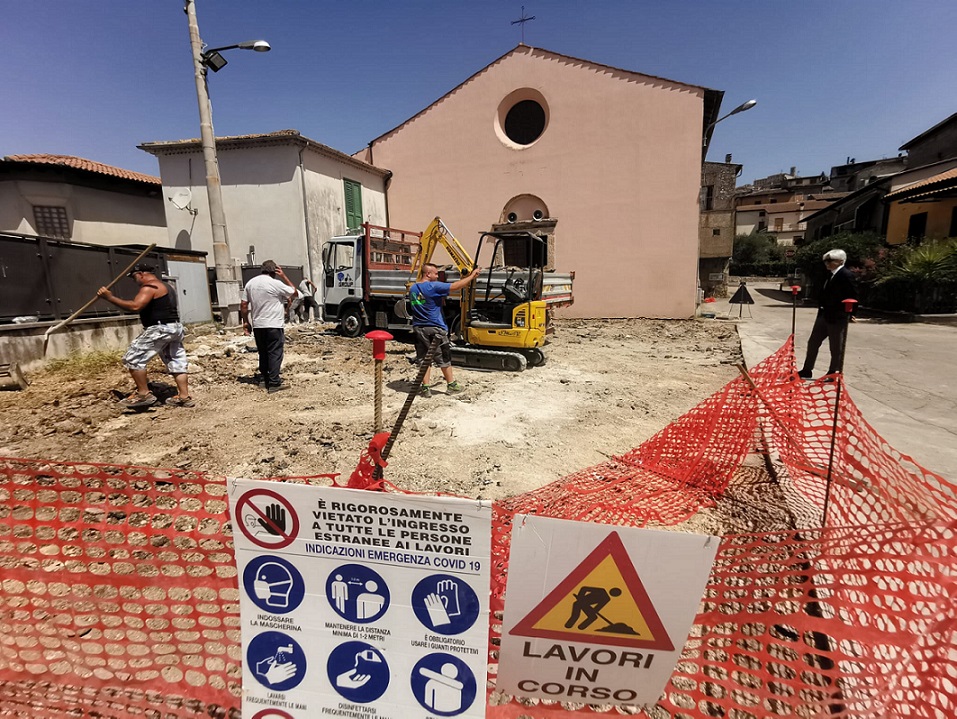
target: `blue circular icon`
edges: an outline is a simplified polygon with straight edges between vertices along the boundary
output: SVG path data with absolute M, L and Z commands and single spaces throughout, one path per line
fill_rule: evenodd
M 302 603 L 305 593 L 304 579 L 297 568 L 285 559 L 275 556 L 263 555 L 255 558 L 246 565 L 243 575 L 243 584 L 248 596 L 262 610 L 276 614 L 285 614 L 295 609 Z
M 475 679 L 469 667 L 459 659 L 450 654 L 434 653 L 421 658 L 413 668 L 411 678 L 411 688 L 416 699 L 424 708 L 441 716 L 454 716 L 467 710 L 475 699 L 477 688 Z
M 268 631 L 254 637 L 249 644 L 246 655 L 247 665 L 258 682 L 272 691 L 286 691 L 295 687 L 305 678 L 307 665 L 304 652 L 295 640 L 282 632 Z
M 474 624 L 479 614 L 480 608 L 478 597 L 472 588 L 465 582 L 458 578 L 449 575 L 437 574 L 423 579 L 417 584 L 412 593 L 412 607 L 416 616 L 425 627 L 438 633 L 446 635 L 455 635 L 464 632 Z
M 367 643 L 359 641 L 350 641 L 340 645 L 331 652 L 327 661 L 327 675 L 334 689 L 348 701 L 363 703 L 371 702 L 382 696 L 388 686 L 390 678 L 390 671 L 384 656 L 376 649 Z
M 385 613 L 390 603 L 390 595 L 387 585 L 379 574 L 365 566 L 354 564 L 346 564 L 335 569 L 328 577 L 326 583 L 327 599 L 334 610 L 341 616 L 351 622 L 366 623 L 374 621 Z
M 337 272 L 337 278 L 339 281 L 343 280 L 344 276 L 345 276 L 343 272 L 339 272 L 338 274 Z

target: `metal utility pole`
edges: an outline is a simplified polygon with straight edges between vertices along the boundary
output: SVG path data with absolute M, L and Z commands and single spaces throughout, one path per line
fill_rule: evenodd
M 203 43 L 199 33 L 194 0 L 185 0 L 185 9 L 188 20 L 200 121 L 201 140 L 206 170 L 206 183 L 212 235 L 218 301 L 223 310 L 223 323 L 228 326 L 236 326 L 239 322 L 239 283 L 235 277 L 234 266 L 229 247 L 219 171 L 207 84 L 207 70 L 203 57 Z
M 827 518 L 831 492 L 834 459 L 840 404 L 844 380 L 843 369 L 847 341 L 848 327 L 846 327 L 842 341 L 841 350 L 841 360 L 837 371 L 835 403 L 831 435 L 828 466 L 826 475 L 825 498 L 823 512 L 822 526 L 827 527 Z M 842 299 L 848 324 L 858 300 L 853 299 Z

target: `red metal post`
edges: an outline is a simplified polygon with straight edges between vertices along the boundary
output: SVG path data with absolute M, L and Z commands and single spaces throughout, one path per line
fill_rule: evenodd
M 373 341 L 373 356 L 375 365 L 374 434 L 382 432 L 382 396 L 383 374 L 383 362 L 385 358 L 386 341 L 394 339 L 392 335 L 382 330 L 375 330 L 365 334 L 366 338 Z

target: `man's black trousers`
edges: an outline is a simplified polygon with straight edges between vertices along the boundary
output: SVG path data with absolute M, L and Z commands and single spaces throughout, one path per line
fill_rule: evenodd
M 281 383 L 280 373 L 284 354 L 284 330 L 280 328 L 254 328 L 253 332 L 259 356 L 259 372 L 265 382 L 266 387 L 277 386 Z
M 806 357 L 802 370 L 809 373 L 813 370 L 819 350 L 824 340 L 828 340 L 831 358 L 827 374 L 843 370 L 843 357 L 844 343 L 848 327 L 848 320 L 847 315 L 841 316 L 837 322 L 829 322 L 825 320 L 823 312 L 819 311 L 808 340 Z

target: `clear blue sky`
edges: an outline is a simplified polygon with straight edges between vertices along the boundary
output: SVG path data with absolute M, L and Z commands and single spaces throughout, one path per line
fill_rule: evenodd
M 897 155 L 898 146 L 957 111 L 957 42 L 957 0 L 655 0 L 526 0 L 526 45 L 726 92 L 721 114 L 752 97 L 759 106 L 718 124 L 708 159 L 722 161 L 726 152 L 744 166 L 741 183 L 795 166 L 801 175 L 822 172 L 851 156 L 863 160 Z M 228 66 L 209 77 L 216 135 L 257 133 L 294 128 L 311 138 L 350 154 L 397 125 L 518 44 L 522 0 L 351 0 L 196 0 L 200 31 L 210 47 L 263 37 L 273 45 L 272 53 L 227 52 Z M 199 127 L 186 17 L 181 0 L 0 0 L 0 89 L 4 100 L 0 118 L 0 154 L 47 153 L 74 155 L 137 171 L 158 174 L 157 159 L 135 148 L 140 142 L 198 137 Z

